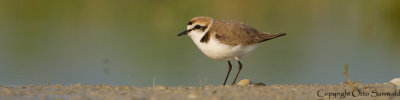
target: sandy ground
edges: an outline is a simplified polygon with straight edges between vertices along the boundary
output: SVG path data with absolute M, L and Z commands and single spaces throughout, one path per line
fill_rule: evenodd
M 6 100 L 15 99 L 19 100 L 23 99 L 46 100 L 85 100 L 89 99 L 96 100 L 168 100 L 188 100 L 192 99 L 195 100 L 199 99 L 206 100 L 300 100 L 317 100 L 340 99 L 360 99 L 396 100 L 400 100 L 400 89 L 390 83 L 363 84 L 357 83 L 353 86 L 358 87 L 359 91 L 353 91 L 349 85 L 345 84 L 330 85 L 324 84 L 281 84 L 261 86 L 212 86 L 190 87 L 177 86 L 171 87 L 161 86 L 147 87 L 125 86 L 94 85 L 84 85 L 80 84 L 66 85 L 62 85 L 58 84 L 54 85 L 15 86 L 0 86 L 0 100 Z

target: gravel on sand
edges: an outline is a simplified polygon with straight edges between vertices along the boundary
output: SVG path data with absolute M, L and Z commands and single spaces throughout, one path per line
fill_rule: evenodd
M 196 87 L 176 86 L 160 86 L 148 87 L 126 86 L 112 86 L 100 84 L 101 85 L 85 85 L 77 83 L 79 84 L 65 85 L 58 84 L 52 85 L 42 85 L 20 86 L 0 86 L 0 100 L 19 99 L 39 99 L 47 100 L 45 99 L 58 100 L 80 100 L 84 99 L 107 100 L 180 100 L 189 100 L 191 99 L 196 100 L 200 99 L 205 100 L 281 100 L 318 100 L 341 99 L 368 99 L 391 100 L 400 100 L 400 89 L 395 85 L 391 83 L 383 83 L 369 84 L 355 83 L 354 86 L 359 90 L 354 90 L 347 84 L 343 83 L 334 85 L 330 84 L 272 84 L 264 86 L 244 85 L 246 86 L 233 86 L 229 85 L 225 86 L 200 86 Z

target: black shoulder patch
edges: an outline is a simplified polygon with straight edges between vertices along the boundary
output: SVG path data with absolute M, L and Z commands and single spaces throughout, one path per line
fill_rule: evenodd
M 207 26 L 202 26 L 200 29 L 203 31 L 205 31 L 207 28 Z
M 217 34 L 214 36 L 218 39 L 221 39 L 223 37 L 221 35 Z
M 209 31 L 207 32 L 206 32 L 204 36 L 201 38 L 200 42 L 205 43 L 207 43 L 210 39 L 210 35 Z

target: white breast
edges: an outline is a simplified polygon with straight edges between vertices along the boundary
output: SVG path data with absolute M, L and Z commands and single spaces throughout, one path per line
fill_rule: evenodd
M 222 43 L 215 38 L 215 36 L 211 36 L 210 40 L 206 43 L 204 43 L 200 42 L 201 38 L 203 37 L 204 33 L 200 33 L 199 31 L 193 31 L 188 34 L 192 39 L 197 46 L 204 54 L 213 59 L 218 60 L 228 61 L 233 60 L 238 60 L 245 57 L 259 45 L 257 44 L 250 45 L 244 46 L 240 45 L 234 46 L 227 45 Z

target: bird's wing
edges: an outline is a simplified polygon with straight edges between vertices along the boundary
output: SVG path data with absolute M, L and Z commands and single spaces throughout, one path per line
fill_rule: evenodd
M 258 31 L 254 28 L 241 22 L 233 20 L 216 20 L 213 24 L 212 28 L 210 30 L 212 33 L 219 41 L 225 44 L 232 45 L 239 45 L 239 44 L 243 45 L 247 45 L 261 42 L 266 39 L 266 35 Z

